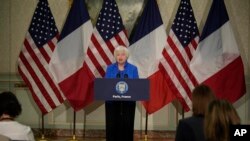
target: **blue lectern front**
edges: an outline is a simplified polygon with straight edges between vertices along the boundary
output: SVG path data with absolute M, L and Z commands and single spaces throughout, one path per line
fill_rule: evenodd
M 149 80 L 147 79 L 123 79 L 117 78 L 119 79 L 113 78 L 96 78 L 94 82 L 94 94 L 95 100 L 115 101 L 147 101 L 149 98 Z

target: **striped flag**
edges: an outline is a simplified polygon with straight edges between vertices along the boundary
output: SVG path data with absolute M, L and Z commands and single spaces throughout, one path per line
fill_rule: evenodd
M 24 41 L 23 46 L 18 59 L 18 71 L 22 78 L 29 88 L 36 103 L 40 109 L 43 114 L 45 114 L 49 112 L 64 102 L 65 98 L 51 74 L 48 68 L 48 65 L 50 61 L 53 51 L 58 40 L 59 33 L 57 28 L 47 0 L 40 0 L 38 3 L 35 11 L 29 28 Z
M 173 23 L 169 34 L 167 38 L 167 45 L 164 49 L 162 53 L 164 57 L 161 61 L 159 68 L 164 74 L 170 88 L 182 105 L 185 111 L 192 109 L 191 93 L 193 89 L 197 84 L 197 82 L 195 78 L 191 72 L 189 66 L 190 62 L 195 51 L 199 40 L 199 33 L 190 0 L 181 0 L 180 4 Z
M 194 75 L 199 83 L 203 83 L 211 87 L 217 96 L 219 98 L 226 99 L 231 102 L 235 102 L 242 96 L 246 93 L 246 89 L 244 73 L 244 68 L 243 64 L 233 32 L 231 26 L 225 5 L 223 0 L 214 0 L 210 9 L 210 11 L 202 33 L 200 42 L 191 62 L 190 67 Z
M 122 20 L 121 16 L 120 16 L 118 7 L 115 0 L 104 0 L 103 3 L 102 8 L 99 14 L 96 25 L 91 36 L 90 41 L 84 61 L 83 68 L 82 67 L 81 77 L 83 80 L 81 84 L 82 89 L 81 93 L 83 96 L 85 101 L 84 105 L 88 104 L 89 102 L 93 100 L 93 90 L 94 86 L 93 83 L 95 78 L 99 78 L 104 77 L 106 68 L 107 66 L 115 61 L 113 53 L 116 46 L 121 45 L 128 46 L 128 41 L 125 29 Z
M 85 4 L 84 0 L 74 0 L 61 33 L 57 46 L 53 54 L 51 61 L 49 65 L 52 73 L 73 109 L 76 111 L 81 109 L 88 104 L 93 101 L 84 95 L 87 88 L 85 84 L 85 77 L 83 73 L 83 65 L 84 59 L 91 35 L 93 31 L 93 27 L 87 10 Z
M 129 48 L 130 54 L 129 61 L 138 67 L 138 70 L 140 78 L 148 78 L 150 81 L 150 99 L 143 103 L 146 110 L 149 114 L 151 114 L 157 111 L 176 98 L 172 93 L 167 84 L 167 82 L 164 78 L 164 74 L 160 72 L 159 67 L 160 59 L 163 58 L 162 53 L 163 48 L 166 46 L 166 35 L 165 28 L 163 24 L 159 9 L 156 0 L 148 0 L 137 26 L 135 31 L 131 39 L 131 45 Z
M 116 0 L 104 0 L 102 8 L 99 14 L 99 15 L 96 26 L 91 37 L 91 41 L 89 46 L 85 60 L 86 71 L 87 70 L 91 72 L 90 78 L 104 77 L 105 73 L 106 67 L 115 61 L 113 54 L 115 48 L 119 45 L 128 46 L 129 44 L 124 26 L 122 20 L 121 16 L 120 16 L 118 7 L 115 1 Z

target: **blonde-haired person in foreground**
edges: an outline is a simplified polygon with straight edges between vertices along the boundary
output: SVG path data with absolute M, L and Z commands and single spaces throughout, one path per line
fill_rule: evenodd
M 204 116 L 209 103 L 215 99 L 215 97 L 213 91 L 207 86 L 202 84 L 195 87 L 192 93 L 192 107 L 193 115 L 190 117 L 180 120 L 177 129 L 176 134 L 175 141 L 205 141 L 204 128 Z
M 30 127 L 20 123 L 17 121 L 15 121 L 15 118 L 20 115 L 22 110 L 21 105 L 15 95 L 11 92 L 2 92 L 0 95 L 0 134 L 5 136 L 11 139 L 12 140 L 32 141 L 35 141 L 33 133 Z
M 206 113 L 205 122 L 205 133 L 206 141 L 229 141 L 230 139 L 229 133 L 230 133 L 229 129 L 230 125 L 235 125 L 240 124 L 240 119 L 235 109 L 232 104 L 225 100 L 216 100 L 211 102 Z

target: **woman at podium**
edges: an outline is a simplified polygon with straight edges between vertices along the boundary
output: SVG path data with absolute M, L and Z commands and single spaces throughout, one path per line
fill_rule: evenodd
M 135 108 L 136 102 L 134 101 L 107 101 L 105 102 L 106 122 L 106 141 L 133 141 L 134 127 Z M 129 53 L 127 48 L 123 46 L 117 46 L 114 51 L 114 55 L 116 62 L 108 66 L 106 72 L 105 78 L 113 78 L 128 79 L 139 78 L 138 73 L 137 67 L 127 62 L 128 56 L 129 58 Z

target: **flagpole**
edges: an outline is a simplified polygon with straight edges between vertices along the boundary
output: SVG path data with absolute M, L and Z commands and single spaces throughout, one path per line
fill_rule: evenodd
M 184 119 L 184 108 L 182 106 L 182 119 Z
M 85 138 L 86 134 L 86 111 L 84 111 L 84 115 L 83 128 L 83 138 Z
M 73 117 L 73 134 L 72 139 L 68 140 L 71 141 L 78 141 L 76 138 L 75 131 L 76 117 L 76 112 L 74 110 Z
M 148 135 L 147 136 L 148 132 L 147 134 L 148 126 L 148 112 L 146 112 L 146 116 L 145 125 L 145 133 L 144 140 L 147 141 Z
M 178 124 L 178 122 L 179 114 L 178 116 L 179 110 L 178 109 L 180 108 L 175 108 L 176 116 L 176 128 Z M 176 107 L 177 107 L 177 106 L 176 105 Z M 178 105 L 178 107 L 179 107 L 179 106 Z
M 45 139 L 44 130 L 44 115 L 42 113 L 42 135 L 41 139 L 38 140 L 40 141 L 48 141 Z

